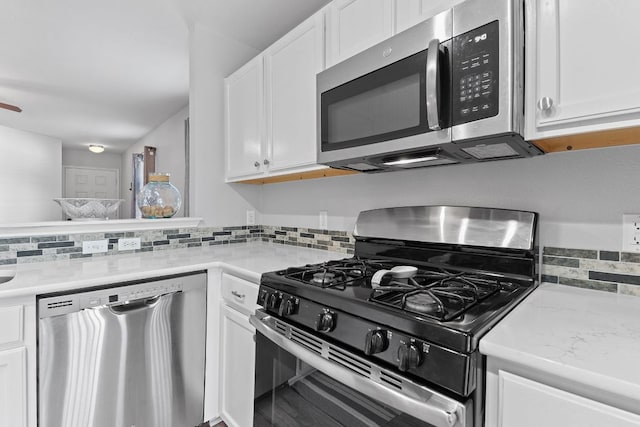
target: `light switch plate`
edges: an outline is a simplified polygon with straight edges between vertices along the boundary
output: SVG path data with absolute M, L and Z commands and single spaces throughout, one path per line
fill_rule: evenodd
M 103 239 L 105 240 L 85 241 L 82 242 L 82 253 L 85 254 L 104 253 L 108 252 L 108 239 Z
M 247 210 L 246 213 L 246 225 L 255 225 L 255 210 Z
M 141 247 L 141 239 L 138 237 L 134 238 L 122 238 L 118 239 L 118 251 L 123 251 L 140 249 Z
M 623 214 L 622 250 L 625 252 L 640 252 L 640 214 Z
M 324 230 L 328 229 L 328 212 L 326 211 L 320 211 L 319 214 L 319 229 L 323 229 Z

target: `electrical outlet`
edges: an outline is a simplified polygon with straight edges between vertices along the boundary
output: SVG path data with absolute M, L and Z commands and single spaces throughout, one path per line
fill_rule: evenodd
M 138 237 L 134 238 L 122 238 L 118 239 L 118 251 L 123 251 L 140 249 L 141 247 L 141 239 Z
M 626 252 L 640 252 L 640 214 L 623 214 L 623 239 L 622 250 Z
M 105 240 L 85 241 L 82 242 L 82 253 L 85 254 L 104 253 L 108 252 L 108 239 L 103 239 Z
M 319 228 L 324 230 L 328 229 L 328 212 L 326 211 L 320 211 L 319 214 Z
M 246 225 L 255 225 L 255 210 L 247 210 L 246 213 Z

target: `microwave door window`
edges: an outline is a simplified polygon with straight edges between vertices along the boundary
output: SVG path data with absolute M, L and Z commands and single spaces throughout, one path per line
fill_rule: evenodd
M 322 139 L 323 151 L 369 144 L 408 136 L 429 131 L 426 119 L 426 50 L 323 93 L 321 100 Z
M 327 113 L 329 122 L 328 139 L 329 143 L 353 140 L 387 134 L 406 129 L 415 127 L 420 125 L 420 75 L 415 74 L 329 105 Z

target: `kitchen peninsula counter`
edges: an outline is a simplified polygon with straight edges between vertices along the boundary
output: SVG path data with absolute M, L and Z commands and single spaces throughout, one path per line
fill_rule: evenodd
M 248 242 L 204 247 L 143 252 L 76 259 L 3 266 L 2 270 L 15 269 L 15 277 L 10 281 L 0 285 L 0 299 L 26 296 L 98 286 L 201 270 L 220 268 L 238 277 L 258 283 L 261 273 L 290 267 L 348 257 L 351 255 L 322 250 L 262 242 Z

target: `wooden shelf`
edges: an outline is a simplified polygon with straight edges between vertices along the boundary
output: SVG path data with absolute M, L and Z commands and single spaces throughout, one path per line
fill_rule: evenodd
M 311 171 L 296 173 L 274 176 L 262 178 L 239 181 L 239 183 L 250 184 L 267 184 L 284 182 L 297 181 L 301 180 L 322 178 L 355 174 L 360 173 L 355 171 L 336 169 L 329 168 L 327 169 L 315 170 Z
M 576 150 L 636 144 L 640 144 L 640 127 L 633 127 L 631 128 L 617 129 L 565 136 L 538 140 L 532 142 L 546 153 L 558 152 Z

